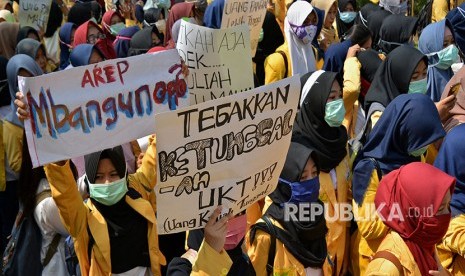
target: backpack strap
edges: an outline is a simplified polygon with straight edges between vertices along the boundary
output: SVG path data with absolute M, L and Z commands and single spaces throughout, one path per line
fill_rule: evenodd
M 401 263 L 397 257 L 392 253 L 388 251 L 384 250 L 380 251 L 379 251 L 373 256 L 372 260 L 381 258 L 389 261 L 395 265 L 401 276 L 402 274 L 403 276 L 403 267 Z
M 54 237 L 50 245 L 49 246 L 47 251 L 45 257 L 43 264 L 43 267 L 46 267 L 49 263 L 57 251 L 58 246 L 61 239 L 61 235 L 57 233 Z
M 270 236 L 271 240 L 270 248 L 268 254 L 268 259 L 266 268 L 267 270 L 268 275 L 273 275 L 274 263 L 275 256 L 276 252 L 276 234 L 277 234 L 274 228 L 275 227 L 267 215 L 263 215 L 262 218 L 271 234 Z
M 287 78 L 288 76 L 288 62 L 286 54 L 283 51 L 280 50 L 276 51 L 276 52 L 282 55 L 284 61 L 285 67 L 285 73 L 284 77 Z

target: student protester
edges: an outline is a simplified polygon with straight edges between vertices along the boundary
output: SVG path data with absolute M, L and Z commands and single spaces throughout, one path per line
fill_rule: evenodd
M 464 91 L 465 85 L 465 68 L 461 68 L 451 79 L 446 85 L 446 86 L 441 97 L 441 101 L 449 97 L 451 93 L 450 88 L 454 85 L 461 84 L 456 95 L 456 100 L 455 104 L 449 112 L 449 117 L 447 117 L 442 120 L 445 129 L 447 133 L 456 126 L 461 124 L 465 122 L 465 89 Z
M 36 40 L 40 42 L 41 41 L 41 37 L 38 31 L 32 27 L 28 26 L 23 26 L 25 27 L 21 27 L 18 32 L 16 42 L 17 40 L 17 44 L 24 39 L 29 38 Z
M 46 51 L 44 45 L 38 41 L 30 38 L 22 39 L 18 44 L 16 48 L 16 54 L 24 54 L 29 56 L 34 59 L 40 67 L 43 73 L 48 73 L 54 70 L 48 63 Z
M 73 23 L 68 22 L 64 24 L 63 24 L 59 31 L 60 53 L 60 61 L 59 70 L 63 70 L 69 66 L 70 62 L 69 60 L 70 54 L 73 48 L 74 38 L 75 32 L 77 28 L 77 26 Z
M 337 7 L 338 9 L 336 0 L 314 0 L 310 2 L 314 7 L 324 11 L 325 16 L 324 18 L 323 27 L 318 39 L 320 47 L 326 52 L 327 49 L 331 44 L 340 42 L 338 34 L 336 29 L 333 25 L 338 15 Z
M 169 14 L 168 18 L 166 22 L 166 27 L 164 41 L 164 46 L 168 48 L 168 49 L 172 49 L 176 47 L 175 46 L 171 33 L 172 28 L 176 21 L 184 17 L 192 17 L 194 13 L 194 3 L 190 3 L 184 2 L 183 3 L 179 3 L 173 6 L 170 11 Z
M 465 3 L 462 3 L 462 4 L 448 13 L 446 17 L 451 23 L 453 27 L 454 38 L 456 42 L 456 44 L 460 50 L 461 51 L 461 55 L 463 58 L 463 53 L 465 53 Z
M 368 14 L 367 17 L 367 27 L 371 32 L 372 36 L 372 48 L 376 50 L 380 50 L 379 46 L 378 46 L 380 38 L 380 30 L 384 20 L 389 16 L 391 15 L 391 13 L 385 10 L 380 10 L 378 11 L 374 11 Z
M 147 27 L 141 30 L 134 34 L 130 42 L 130 46 L 128 52 L 128 56 L 133 56 L 146 53 L 152 48 L 158 46 L 162 46 L 164 38 L 163 34 L 159 32 L 158 28 L 155 26 Z
M 465 133 L 465 125 L 459 125 L 451 130 L 447 135 L 442 145 L 438 155 L 435 161 L 434 166 L 444 172 L 456 179 L 456 183 L 450 204 L 452 219 L 450 223 L 449 228 L 442 241 L 438 246 L 438 255 L 444 268 L 448 269 L 453 275 L 461 275 L 465 274 L 465 260 L 463 239 L 465 220 L 465 203 L 464 199 L 465 179 L 465 174 L 462 168 L 465 164 L 463 154 L 465 147 L 463 140 Z
M 16 113 L 16 109 L 14 104 L 15 94 L 18 89 L 18 76 L 28 77 L 42 75 L 42 71 L 34 59 L 26 55 L 19 54 L 12 57 L 7 64 L 7 73 L 10 98 L 11 96 L 10 113 L 2 120 L 3 142 L 5 154 L 4 164 L 6 175 L 6 182 L 4 186 L 0 187 L 0 213 L 2 224 L 2 236 L 1 245 L 2 253 L 6 246 L 7 238 L 11 233 L 12 228 L 18 209 L 17 187 L 22 161 L 22 152 L 23 138 L 24 126 L 22 122 L 18 117 Z
M 455 43 L 454 37 L 452 33 L 452 26 L 449 21 L 446 19 L 439 22 L 428 25 L 423 30 L 419 39 L 419 50 L 428 57 L 429 64 L 427 78 L 428 81 L 427 94 L 434 102 L 438 102 L 447 83 L 451 79 L 454 74 L 451 68 L 452 64 L 459 61 L 459 51 Z
M 125 20 L 123 16 L 118 12 L 114 10 L 110 10 L 104 13 L 102 20 L 102 27 L 103 33 L 106 37 L 106 38 L 112 42 L 116 39 L 118 32 L 125 28 L 126 28 Z
M 447 231 L 451 217 L 450 209 L 451 195 L 454 191 L 455 179 L 429 164 L 414 162 L 393 171 L 385 176 L 379 186 L 375 201 L 375 206 L 380 216 L 384 218 L 383 222 L 387 229 L 387 234 L 367 268 L 365 276 L 377 275 L 452 275 L 443 268 L 437 256 L 435 244 L 440 243 Z
M 368 18 L 370 14 L 375 12 L 381 10 L 381 7 L 370 2 L 369 2 L 365 4 L 358 12 L 357 16 L 355 20 L 355 24 L 362 24 L 366 27 L 368 27 Z M 372 35 L 375 36 L 375 34 Z
M 379 32 L 379 37 L 378 46 L 380 50 L 386 55 L 401 45 L 407 44 L 413 47 L 414 46 L 413 37 L 415 36 L 418 24 L 418 19 L 414 17 L 405 16 L 403 15 L 394 14 L 389 16 L 384 19 Z
M 63 20 L 63 13 L 58 4 L 54 1 L 52 1 L 48 21 L 46 27 L 43 37 L 43 41 L 42 42 L 45 47 L 47 55 L 48 62 L 54 67 L 53 71 L 58 67 L 59 63 L 59 29 L 62 24 Z
M 297 138 L 293 136 L 283 169 L 276 190 L 268 196 L 272 201 L 261 219 L 251 227 L 245 241 L 248 248 L 248 254 L 256 271 L 257 275 L 323 275 L 322 268 L 327 256 L 327 249 L 325 237 L 327 230 L 325 219 L 323 212 L 319 214 L 312 213 L 307 216 L 299 212 L 300 206 L 314 210 L 323 210 L 323 203 L 318 199 L 320 186 L 318 175 L 319 173 L 318 160 L 314 148 L 302 137 Z M 286 210 L 298 210 L 286 219 Z
M 380 244 L 388 232 L 388 228 L 377 215 L 372 213 L 374 200 L 381 179 L 390 172 L 410 163 L 424 160 L 424 154 L 429 145 L 445 136 L 443 128 L 436 107 L 426 95 L 412 94 L 397 96 L 388 106 L 368 137 L 367 141 L 363 148 L 358 154 L 355 162 L 352 179 L 353 203 L 353 209 L 358 228 L 352 237 L 352 251 L 351 255 L 352 271 L 355 275 L 364 275 L 371 257 L 375 254 Z
M 216 29 L 220 29 L 221 27 L 223 12 L 225 4 L 225 0 L 221 0 L 217 1 L 215 0 L 208 6 L 205 12 L 203 22 L 205 27 Z
M 114 47 L 116 53 L 118 58 L 123 58 L 128 57 L 128 53 L 130 45 L 131 40 L 134 34 L 138 32 L 141 29 L 137 26 L 131 26 L 120 31 L 117 36 L 113 43 Z
M 408 9 L 408 1 L 406 0 L 379 0 L 379 6 L 383 8 L 384 10 L 388 11 L 393 14 L 398 15 L 404 15 L 407 13 Z
M 347 35 L 347 31 L 352 28 L 355 22 L 355 18 L 357 17 L 357 4 L 355 0 L 339 0 L 338 3 L 338 14 L 336 19 L 337 27 L 337 32 L 341 41 Z
M 315 149 L 315 154 L 318 160 L 320 171 L 319 178 L 320 186 L 320 199 L 325 203 L 326 213 L 333 218 L 339 215 L 339 204 L 350 204 L 351 196 L 349 189 L 350 184 L 349 179 L 350 172 L 347 148 L 348 137 L 346 129 L 342 125 L 345 113 L 342 95 L 342 80 L 339 74 L 332 72 L 327 72 L 320 70 L 315 72 L 306 74 L 301 78 L 302 86 L 300 105 L 300 111 L 297 115 L 293 130 L 293 137 L 307 140 L 311 147 Z M 348 267 L 348 255 L 349 243 L 348 222 L 342 219 L 327 221 L 328 233 L 327 237 L 328 257 L 323 269 L 325 275 L 337 275 L 344 274 Z
M 11 12 L 7 10 L 0 10 L 0 23 L 3 22 L 15 23 L 16 21 L 16 20 Z
M 109 38 L 106 37 L 102 30 L 97 24 L 92 21 L 87 21 L 81 25 L 77 28 L 75 33 L 73 47 L 76 47 L 77 45 L 87 43 L 95 45 L 103 54 L 106 59 L 112 59 L 116 58 L 116 53 L 113 47 L 112 42 Z
M 265 61 L 265 84 L 269 84 L 293 75 L 302 74 L 315 71 L 316 67 L 315 55 L 311 43 L 316 35 L 318 19 L 317 15 L 312 5 L 305 1 L 297 1 L 290 6 L 285 21 L 285 40 L 284 44 L 277 48 L 276 52 L 268 56 Z

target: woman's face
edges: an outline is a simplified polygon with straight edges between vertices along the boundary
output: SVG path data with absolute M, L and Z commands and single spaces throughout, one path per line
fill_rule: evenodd
M 445 195 L 441 204 L 436 214 L 436 215 L 440 215 L 449 214 L 450 212 L 450 207 L 449 207 L 451 199 L 451 195 L 450 191 L 447 191 L 446 195 Z
M 346 12 L 351 12 L 355 11 L 354 7 L 353 7 L 352 3 L 347 3 L 347 4 L 344 10 Z
M 161 44 L 161 40 L 159 38 L 156 34 L 152 32 L 151 36 L 152 38 L 152 47 L 157 46 Z
M 419 62 L 411 78 L 410 82 L 421 80 L 427 77 L 427 66 L 426 64 L 423 60 Z
M 311 179 L 312 179 L 318 176 L 318 172 L 317 167 L 312 157 L 310 157 L 307 162 L 302 173 L 300 181 L 305 181 Z
M 20 69 L 18 73 L 18 76 L 25 77 L 33 77 L 33 75 L 28 71 L 24 69 Z
M 318 21 L 318 18 L 315 11 L 312 11 L 307 17 L 305 20 L 302 25 L 305 26 L 313 25 L 317 25 Z
M 94 26 L 90 25 L 89 26 L 87 34 L 87 42 L 91 44 L 95 44 L 99 38 L 102 34 L 99 30 L 99 29 Z
M 73 28 L 70 35 L 70 45 L 73 45 L 74 43 L 74 38 L 76 29 L 74 28 Z
M 443 48 L 445 48 L 455 43 L 451 30 L 446 26 L 445 28 L 443 44 Z
M 328 29 L 331 28 L 332 24 L 333 24 L 337 14 L 337 10 L 336 1 L 331 7 L 328 12 L 328 13 L 325 18 L 324 27 Z
M 342 91 L 341 87 L 338 82 L 338 81 L 335 80 L 332 85 L 331 91 L 327 100 L 327 103 L 337 100 L 342 98 Z
M 369 49 L 371 49 L 372 43 L 372 39 L 371 37 L 362 45 L 360 45 L 360 47 L 366 50 Z
M 46 56 L 41 46 L 37 52 L 37 54 L 35 60 L 36 62 L 42 70 L 44 72 L 46 72 L 46 68 L 47 62 Z
M 29 32 L 27 36 L 27 38 L 30 38 L 36 40 L 40 42 L 40 38 L 33 32 Z
M 113 24 L 121 23 L 122 21 L 120 17 L 118 15 L 114 14 L 111 19 L 110 22 L 111 24 L 109 25 L 115 25 Z
M 92 52 L 92 53 L 89 60 L 89 64 L 95 64 L 99 62 L 103 61 L 103 59 L 101 55 L 94 49 Z
M 98 164 L 97 173 L 94 181 L 96 185 L 97 184 L 108 184 L 118 180 L 121 179 L 119 176 L 117 171 L 112 163 L 110 159 L 101 159 Z

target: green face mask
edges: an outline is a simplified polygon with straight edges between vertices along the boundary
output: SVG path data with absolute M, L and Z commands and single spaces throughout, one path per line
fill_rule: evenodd
M 328 125 L 332 127 L 340 127 L 343 121 L 346 112 L 344 107 L 343 100 L 344 99 L 340 99 L 333 101 L 326 104 L 325 109 L 325 116 L 324 118 Z
M 98 202 L 107 206 L 110 206 L 115 204 L 121 200 L 124 197 L 128 190 L 126 176 L 125 177 L 111 183 L 107 184 L 91 184 L 89 181 L 89 191 L 90 197 L 94 199 Z
M 411 152 L 410 153 L 411 156 L 418 157 L 422 156 L 427 150 L 427 147 L 429 146 L 425 146 L 425 147 L 415 150 Z
M 436 53 L 434 54 L 437 54 L 439 59 L 438 63 L 434 65 L 436 67 L 440 69 L 445 70 L 449 68 L 452 64 L 458 60 L 459 56 L 459 52 L 458 48 L 454 45 L 452 44 L 447 47 Z
M 410 82 L 408 93 L 409 94 L 413 94 L 417 93 L 422 94 L 426 94 L 427 90 L 427 78 L 422 79 L 417 81 Z
M 116 36 L 119 32 L 120 31 L 126 27 L 125 24 L 126 23 L 119 22 L 121 23 L 114 24 L 110 26 L 110 31 L 112 35 Z

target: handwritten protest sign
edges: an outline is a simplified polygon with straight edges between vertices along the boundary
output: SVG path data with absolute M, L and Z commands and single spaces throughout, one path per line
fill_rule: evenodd
M 19 21 L 21 27 L 28 26 L 34 27 L 38 31 L 41 27 L 45 33 L 47 25 L 51 7 L 52 0 L 21 0 L 19 3 L 19 8 L 20 8 L 18 13 Z
M 265 18 L 267 5 L 267 0 L 225 0 L 225 4 L 223 12 L 221 27 L 223 28 L 227 28 L 245 24 L 249 26 L 250 30 L 251 44 L 251 51 L 252 56 L 255 56 L 261 29 Z
M 251 56 L 248 48 L 250 37 L 246 26 L 240 26 L 224 30 L 217 30 L 204 27 L 182 21 L 177 43 L 177 49 L 189 68 L 190 74 L 188 81 L 191 104 L 194 104 L 252 89 L 254 87 Z
M 56 161 L 83 155 L 128 142 L 155 132 L 154 114 L 175 109 L 179 107 L 188 106 L 189 102 L 186 81 L 182 79 L 180 58 L 175 49 L 155 54 L 147 54 L 124 59 L 116 59 L 32 78 L 19 78 L 20 89 L 25 95 L 31 116 L 25 123 L 29 150 L 34 167 Z
M 160 234 L 165 234 L 203 228 L 216 206 L 221 205 L 233 214 L 237 214 L 258 200 L 272 192 L 276 187 L 280 173 L 283 167 L 290 142 L 295 115 L 300 93 L 300 82 L 298 77 L 292 77 L 260 88 L 181 109 L 168 113 L 158 114 L 155 121 L 158 128 L 164 130 L 157 133 L 157 146 L 158 166 L 156 187 L 158 230 Z

